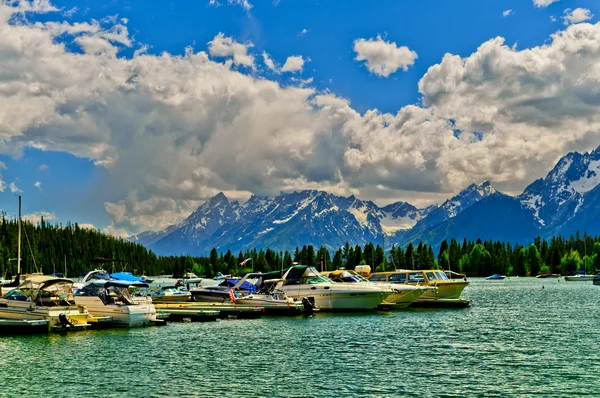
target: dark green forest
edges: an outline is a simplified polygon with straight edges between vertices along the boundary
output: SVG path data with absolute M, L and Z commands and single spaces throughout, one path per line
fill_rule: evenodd
M 269 271 L 291 266 L 294 262 L 315 266 L 324 270 L 332 270 L 344 267 L 350 269 L 361 264 L 368 264 L 377 270 L 442 268 L 464 273 L 470 276 L 487 276 L 495 273 L 524 276 L 545 273 L 569 274 L 578 270 L 586 270 L 591 273 L 600 268 L 600 237 L 581 236 L 555 237 L 548 241 L 537 237 L 531 244 L 525 246 L 506 242 L 456 240 L 442 241 L 436 254 L 431 245 L 411 243 L 403 248 L 392 246 L 385 254 L 383 247 L 369 243 L 363 246 L 347 244 L 333 253 L 322 247 L 317 250 L 310 245 L 297 248 L 292 252 L 266 249 L 219 253 L 213 248 L 209 257 L 175 256 L 159 256 L 141 245 L 92 230 L 80 228 L 77 224 L 50 224 L 42 220 L 37 226 L 29 222 L 22 222 L 22 273 L 42 272 L 48 274 L 55 272 L 65 272 L 70 277 L 76 277 L 99 266 L 94 259 L 113 259 L 118 261 L 104 263 L 103 267 L 109 271 L 128 271 L 138 275 L 158 275 L 171 274 L 179 276 L 189 270 L 200 276 L 212 276 L 218 272 L 240 274 L 251 271 Z M 18 223 L 4 217 L 0 226 L 0 275 L 5 277 L 16 274 Z M 243 266 L 239 265 L 245 259 L 251 259 Z

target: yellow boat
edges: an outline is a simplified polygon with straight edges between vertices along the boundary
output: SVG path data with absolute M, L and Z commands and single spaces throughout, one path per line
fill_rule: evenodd
M 33 275 L 24 280 L 19 286 L 6 293 L 0 300 L 0 319 L 32 321 L 30 320 L 45 320 L 49 330 L 75 330 L 84 329 L 89 326 L 88 320 L 90 316 L 86 307 L 74 304 L 72 293 L 73 280 L 48 276 Z
M 425 293 L 426 291 L 435 289 L 427 286 L 417 286 L 393 284 L 385 282 L 378 282 L 370 281 L 355 271 L 342 269 L 340 270 L 322 272 L 322 274 L 337 283 L 356 283 L 369 285 L 384 288 L 391 289 L 392 293 L 385 298 L 380 304 L 380 307 L 386 307 L 391 306 L 395 308 L 405 308 L 409 306 Z
M 468 306 L 470 303 L 470 299 L 461 297 L 461 293 L 471 283 L 465 280 L 452 280 L 447 277 L 443 270 L 435 270 L 399 270 L 387 272 L 377 272 L 370 275 L 369 280 L 373 282 L 382 282 L 394 284 L 401 284 L 436 287 L 437 289 L 427 291 L 420 296 L 413 304 L 413 306 Z

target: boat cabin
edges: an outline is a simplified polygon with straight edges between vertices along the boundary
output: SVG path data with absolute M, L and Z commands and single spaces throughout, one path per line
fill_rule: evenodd
M 3 299 L 14 301 L 19 301 L 32 302 L 38 305 L 46 307 L 61 306 L 66 306 L 73 305 L 72 286 L 74 281 L 64 278 L 58 278 L 47 276 L 33 276 L 24 281 L 17 287 L 4 294 Z
M 434 284 L 440 281 L 448 281 L 449 279 L 443 270 L 395 270 L 397 271 L 383 272 L 376 273 L 370 276 L 369 280 L 372 282 L 382 282 L 406 284 Z

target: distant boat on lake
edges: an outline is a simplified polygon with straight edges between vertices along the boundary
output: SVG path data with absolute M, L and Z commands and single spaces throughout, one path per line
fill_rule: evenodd
M 502 280 L 506 278 L 505 276 L 498 274 L 494 274 L 486 278 L 486 280 Z
M 594 275 L 580 274 L 576 274 L 578 275 L 565 276 L 565 280 L 568 281 L 590 281 L 594 280 L 595 276 Z
M 536 278 L 558 278 L 560 276 L 559 274 L 545 273 L 543 274 L 537 275 Z

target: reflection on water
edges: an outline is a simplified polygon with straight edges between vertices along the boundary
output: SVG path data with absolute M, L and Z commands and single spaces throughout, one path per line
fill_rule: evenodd
M 161 328 L 116 329 L 59 335 L 0 338 L 0 349 L 5 360 L 2 368 L 3 384 L 0 395 L 13 396 L 253 396 L 328 397 L 353 396 L 499 396 L 536 394 L 542 396 L 600 395 L 600 356 L 596 349 L 600 335 L 600 288 L 589 282 L 567 282 L 555 279 L 516 278 L 502 281 L 475 280 L 464 292 L 473 299 L 472 307 L 464 309 L 410 309 L 390 312 L 370 313 L 317 314 L 309 317 L 226 320 L 213 323 L 174 323 Z

